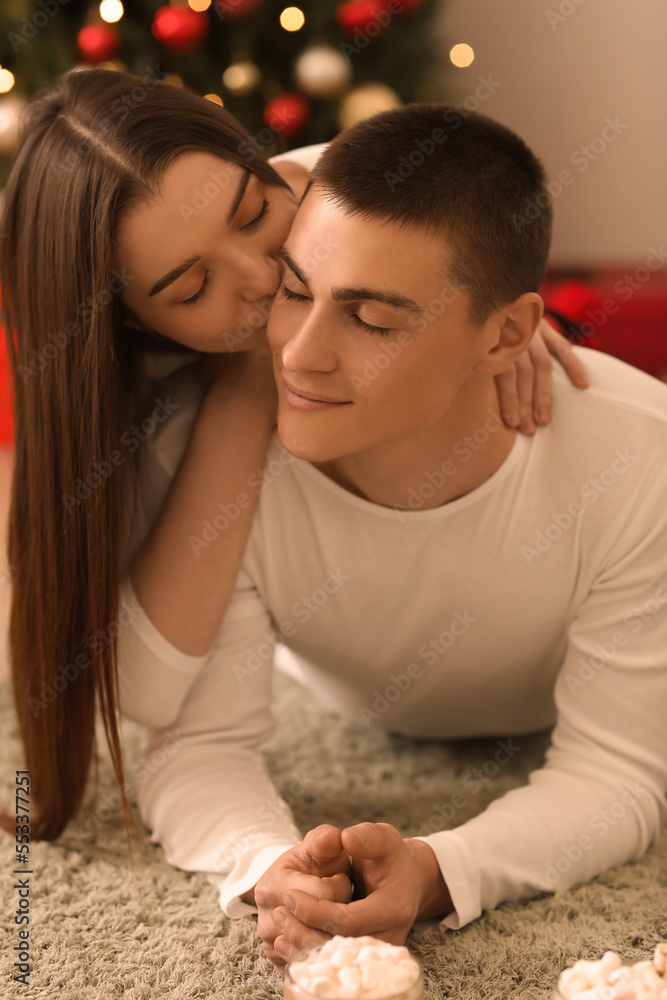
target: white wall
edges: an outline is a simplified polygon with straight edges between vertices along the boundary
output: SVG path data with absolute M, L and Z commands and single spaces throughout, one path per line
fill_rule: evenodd
M 556 199 L 552 264 L 624 264 L 645 259 L 651 246 L 667 241 L 667 2 L 659 0 L 444 0 L 438 23 L 439 42 L 444 56 L 440 79 L 450 100 L 459 102 L 475 92 L 480 75 L 500 84 L 478 109 L 515 130 L 541 158 L 551 179 L 568 169 L 574 180 Z M 627 126 L 582 170 L 585 155 L 575 152 L 602 135 L 607 117 Z M 469 68 L 455 70 L 448 58 L 449 48 L 459 41 L 472 45 L 476 58 Z M 605 143 L 595 142 L 591 155 Z

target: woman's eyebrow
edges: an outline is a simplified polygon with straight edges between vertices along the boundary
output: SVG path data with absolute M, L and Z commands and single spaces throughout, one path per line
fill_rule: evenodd
M 198 256 L 187 259 L 156 282 L 149 293 L 149 297 L 156 295 L 182 275 L 187 270 L 202 258 Z
M 149 293 L 149 297 L 156 295 L 170 285 L 194 264 L 201 260 L 201 257 L 197 256 L 184 261 L 165 275 L 154 284 Z M 229 212 L 226 220 L 228 224 L 231 222 L 243 198 L 252 173 L 249 168 L 246 168 L 241 177 Z

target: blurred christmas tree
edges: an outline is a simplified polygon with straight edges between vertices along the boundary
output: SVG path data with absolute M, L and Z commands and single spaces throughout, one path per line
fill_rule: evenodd
M 188 87 L 228 107 L 271 154 L 332 138 L 341 126 L 400 103 L 443 99 L 430 73 L 437 57 L 430 24 L 436 0 L 298 0 L 302 7 L 290 7 L 287 0 L 181 0 L 164 7 L 154 0 L 135 0 L 124 5 L 118 0 L 36 0 L 2 0 L 0 19 L 0 105 L 0 155 L 4 156 L 3 175 L 15 140 L 18 113 L 25 100 L 64 71 L 98 65 L 145 75 L 148 71 L 169 83 Z

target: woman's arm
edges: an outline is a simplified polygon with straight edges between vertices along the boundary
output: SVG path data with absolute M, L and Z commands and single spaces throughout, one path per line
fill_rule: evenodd
M 537 425 L 547 425 L 551 419 L 552 375 L 553 367 L 551 355 L 557 357 L 573 384 L 579 388 L 587 388 L 589 384 L 585 367 L 576 355 L 566 337 L 557 331 L 543 318 L 528 348 L 508 370 L 495 377 L 501 412 L 504 422 L 526 434 L 534 433 Z
M 261 470 L 270 434 L 275 422 L 276 394 L 268 351 L 213 360 L 219 367 L 204 396 L 189 444 L 156 522 L 130 564 L 131 581 L 138 600 L 151 622 L 168 642 L 190 657 L 207 654 L 224 616 L 236 580 L 257 501 Z M 207 521 L 222 525 L 213 540 L 207 540 L 204 528 Z

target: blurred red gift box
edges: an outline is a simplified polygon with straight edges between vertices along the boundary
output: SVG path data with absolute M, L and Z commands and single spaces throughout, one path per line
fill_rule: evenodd
M 575 342 L 604 351 L 667 382 L 667 272 L 663 267 L 652 269 L 650 264 L 655 263 L 649 256 L 646 264 L 621 270 L 607 270 L 576 275 L 554 272 L 550 273 L 540 291 L 547 305 L 566 316 L 582 327 L 583 339 L 573 338 Z

